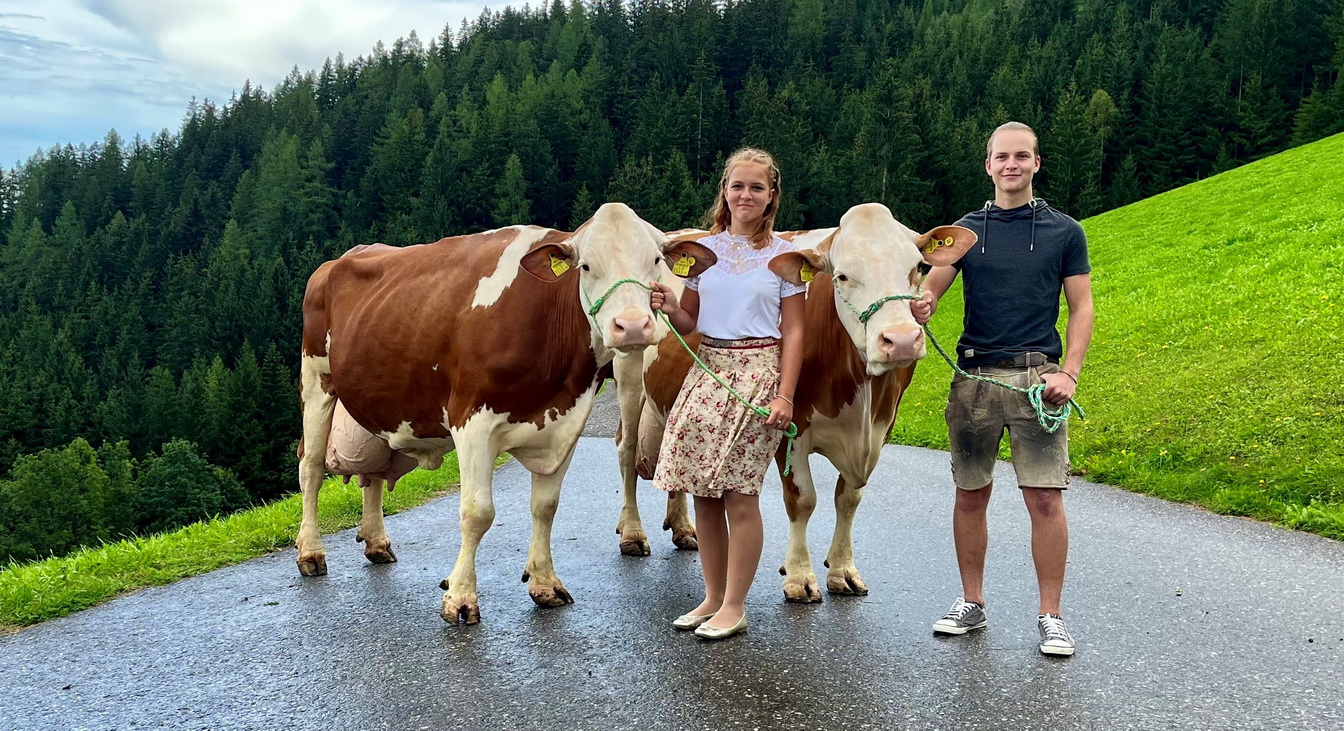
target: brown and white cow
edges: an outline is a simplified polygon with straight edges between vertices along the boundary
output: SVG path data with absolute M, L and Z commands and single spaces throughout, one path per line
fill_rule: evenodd
M 956 261 L 977 240 L 974 232 L 958 226 L 939 226 L 921 236 L 897 221 L 885 206 L 872 203 L 855 206 L 842 217 L 838 228 L 780 234 L 799 249 L 772 259 L 771 269 L 794 284 L 814 276 L 806 295 L 803 362 L 795 396 L 794 420 L 800 431 L 793 448 L 791 476 L 781 476 L 792 531 L 782 572 L 786 599 L 797 603 L 822 600 L 806 540 L 807 525 L 817 502 L 807 455 L 820 452 L 841 473 L 835 489 L 836 527 L 826 561 L 828 590 L 835 594 L 866 594 L 868 590 L 854 562 L 851 529 L 857 507 L 894 421 L 902 394 L 911 382 L 916 362 L 926 356 L 923 330 L 914 320 L 906 300 L 882 302 L 865 323 L 857 316 L 890 295 L 916 295 L 921 281 L 921 264 L 946 265 Z M 632 369 L 625 365 L 617 374 L 623 417 L 634 412 L 639 429 L 623 428 L 623 439 L 637 433 L 637 446 L 633 449 L 635 461 L 621 466 L 649 479 L 655 467 L 666 417 L 692 360 L 677 341 L 669 336 L 644 354 L 642 389 L 630 386 Z M 690 526 L 683 493 L 669 495 L 667 524 Z M 785 447 L 782 443 L 776 459 L 782 472 Z
M 645 288 L 614 285 L 626 278 L 645 283 L 659 276 L 662 257 L 688 254 L 697 260 L 692 275 L 714 263 L 713 253 L 693 242 L 674 242 L 623 204 L 605 204 L 574 233 L 529 226 L 517 226 L 405 248 L 373 247 L 321 265 L 311 278 L 305 295 L 301 377 L 304 435 L 300 474 L 304 515 L 297 539 L 299 570 L 309 576 L 326 573 L 325 556 L 317 521 L 317 503 L 337 398 L 355 422 L 425 468 L 438 468 L 447 452 L 457 449 L 461 479 L 461 550 L 451 575 L 443 583 L 442 615 L 446 621 L 479 622 L 475 557 L 481 538 L 493 522 L 492 476 L 495 458 L 507 451 L 533 473 L 531 505 L 533 534 L 523 578 L 534 601 L 546 607 L 573 602 L 553 569 L 549 536 L 561 482 L 608 366 L 617 353 L 637 353 L 661 336 Z M 381 480 L 374 479 L 365 491 L 362 539 L 390 556 L 390 542 L 382 525 Z

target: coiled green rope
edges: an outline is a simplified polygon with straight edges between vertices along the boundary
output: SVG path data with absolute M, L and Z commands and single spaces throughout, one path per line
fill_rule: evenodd
M 1058 407 L 1047 406 L 1043 396 L 1045 384 L 1039 383 L 1026 388 L 1021 388 L 993 378 L 971 374 L 960 368 L 941 346 L 926 323 L 922 328 L 937 351 L 955 372 L 969 379 L 992 384 L 1026 395 L 1037 416 L 1038 422 L 1047 433 L 1055 433 L 1069 418 L 1075 408 L 1080 419 L 1086 418 L 1083 408 L 1073 399 Z M 840 294 L 841 299 L 865 327 L 868 321 L 886 302 L 896 300 L 922 300 L 922 291 L 912 295 L 891 295 L 878 300 L 861 312 Z

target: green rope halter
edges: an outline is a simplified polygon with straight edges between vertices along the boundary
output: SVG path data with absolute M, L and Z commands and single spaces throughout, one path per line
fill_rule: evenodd
M 1020 388 L 996 379 L 967 373 L 952 360 L 938 342 L 926 323 L 922 327 L 927 337 L 937 351 L 954 371 L 966 378 L 996 385 L 1026 395 L 1037 416 L 1038 422 L 1045 431 L 1052 434 L 1067 421 L 1075 408 L 1081 420 L 1086 418 L 1083 409 L 1075 400 L 1071 399 L 1060 407 L 1047 406 L 1043 396 L 1045 384 L 1039 383 L 1027 388 Z M 891 295 L 879 299 L 862 312 L 857 309 L 836 289 L 836 294 L 864 326 L 888 301 L 903 300 L 922 300 L 922 291 L 912 295 Z
M 689 346 L 664 313 L 655 312 L 665 323 L 697 365 L 739 401 L 761 417 L 768 417 L 771 411 L 754 404 L 741 395 L 707 366 Z M 637 280 L 631 279 L 622 279 L 613 284 L 603 295 L 590 305 L 587 312 L 590 317 L 595 317 L 609 296 L 620 286 L 626 284 L 634 284 L 646 290 L 651 290 L 651 287 Z M 785 432 L 787 438 L 784 473 L 787 478 L 791 473 L 791 456 L 798 429 L 795 423 L 791 422 Z

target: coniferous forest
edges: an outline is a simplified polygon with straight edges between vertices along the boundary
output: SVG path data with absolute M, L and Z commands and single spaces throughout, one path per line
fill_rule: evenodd
M 272 91 L 244 85 L 227 103 L 190 101 L 179 129 L 129 141 L 111 131 L 101 143 L 53 146 L 13 170 L 0 169 L 0 557 L 28 560 L 127 535 L 162 530 L 296 490 L 295 447 L 300 434 L 296 383 L 303 288 L 314 267 L 361 242 L 409 244 L 516 223 L 572 228 L 604 201 L 626 201 L 643 217 L 666 230 L 698 224 L 714 190 L 723 157 L 744 143 L 770 149 L 784 170 L 780 229 L 832 226 L 853 203 L 879 200 L 916 231 L 953 220 L 991 195 L 982 167 L 985 137 L 998 123 L 1015 118 L 1038 129 L 1045 163 L 1037 194 L 1080 219 L 1344 129 L 1344 4 L 1337 0 L 683 0 L 596 0 L 484 14 L 425 43 L 412 35 L 352 60 L 337 56 L 315 71 L 295 70 Z

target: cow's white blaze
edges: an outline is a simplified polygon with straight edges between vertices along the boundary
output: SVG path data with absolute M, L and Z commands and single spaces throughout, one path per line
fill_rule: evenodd
M 416 459 L 421 469 L 434 470 L 440 468 L 445 455 L 456 448 L 453 437 L 436 437 L 432 438 L 416 437 L 409 421 L 403 421 L 394 432 L 383 431 L 377 435 L 386 441 L 390 447 Z
M 495 304 L 517 277 L 522 275 L 519 265 L 523 256 L 547 233 L 547 229 L 533 226 L 511 226 L 496 231 L 511 231 L 515 233 L 515 239 L 507 245 L 501 256 L 494 272 L 478 281 L 471 307 L 488 307 Z

